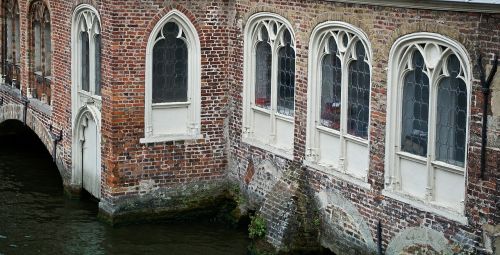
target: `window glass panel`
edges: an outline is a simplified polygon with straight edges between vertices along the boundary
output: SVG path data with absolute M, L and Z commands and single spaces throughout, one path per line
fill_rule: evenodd
M 95 94 L 97 95 L 101 95 L 101 38 L 100 34 L 96 34 L 94 38 L 95 54 Z
M 35 71 L 41 71 L 41 27 L 40 22 L 36 21 L 33 26 L 34 26 L 34 49 L 35 47 L 34 56 L 34 67 Z
M 278 94 L 277 107 L 278 113 L 290 116 L 292 116 L 294 111 L 294 97 L 295 75 L 295 52 L 291 44 L 291 33 L 286 29 L 283 36 L 285 44 L 279 51 L 278 56 Z
M 19 64 L 20 62 L 20 25 L 19 14 L 16 7 L 15 18 L 15 34 L 14 38 L 15 42 L 15 49 L 16 53 L 15 55 L 16 59 L 16 63 Z
M 89 75 L 90 77 L 89 58 L 89 36 L 88 32 L 85 31 L 80 33 L 81 46 L 81 89 L 88 92 L 90 91 L 89 86 L 90 80 Z
M 442 79 L 438 86 L 437 111 L 437 115 L 436 156 L 437 160 L 458 166 L 464 166 L 465 156 L 466 121 L 467 107 L 467 91 L 465 83 L 462 79 L 456 77 L 460 74 L 460 63 L 458 59 L 455 55 L 451 55 L 448 59 L 447 63 L 447 67 L 450 77 Z
M 321 125 L 332 129 L 339 130 L 340 128 L 341 102 L 341 62 L 337 55 L 337 45 L 332 36 L 329 40 L 328 45 L 329 53 L 324 56 L 322 63 L 322 73 L 321 82 L 322 86 L 321 95 L 321 113 L 320 117 L 321 121 Z
M 50 76 L 51 74 L 51 62 L 52 58 L 51 39 L 51 28 L 50 23 L 46 22 L 44 25 L 44 66 L 45 76 Z
M 423 73 L 424 68 L 424 60 L 419 51 L 415 51 L 412 58 L 413 70 L 407 73 L 404 80 L 404 85 L 402 103 L 403 107 L 402 112 L 402 134 L 401 147 L 403 151 L 425 157 L 427 153 L 428 125 L 429 90 L 429 80 L 426 74 Z
M 262 31 L 262 41 L 259 42 L 256 47 L 256 70 L 255 97 L 255 105 L 268 109 L 272 108 L 271 107 L 271 69 L 272 53 L 270 44 L 268 42 L 268 38 L 267 29 L 263 26 Z
M 370 68 L 366 61 L 366 51 L 361 41 L 357 41 L 355 48 L 357 60 L 350 63 L 349 69 L 348 100 L 348 115 L 347 132 L 352 135 L 366 139 L 368 135 L 369 107 L 370 91 Z
M 183 102 L 187 101 L 188 50 L 186 44 L 183 39 L 177 37 L 179 33 L 179 28 L 175 23 L 169 22 L 163 28 L 164 39 L 162 39 L 156 43 L 153 49 L 153 103 L 179 102 Z
M 8 13 L 6 24 L 7 43 L 6 48 L 7 46 L 7 61 L 12 62 L 10 61 L 13 61 L 12 55 L 13 57 L 13 43 L 12 45 L 13 39 L 13 17 L 12 13 Z

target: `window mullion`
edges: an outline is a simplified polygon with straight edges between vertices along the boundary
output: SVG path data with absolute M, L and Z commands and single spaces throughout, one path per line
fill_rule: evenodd
M 432 163 L 435 161 L 435 156 L 436 126 L 437 96 L 436 98 L 437 92 L 437 85 L 436 87 L 437 79 L 435 69 L 434 72 L 429 71 L 430 76 L 429 93 L 429 112 L 428 131 L 429 137 L 427 146 L 427 175 L 427 190 L 426 199 L 429 201 L 433 201 L 435 196 L 435 169 Z
M 278 52 L 280 47 L 276 45 L 280 42 L 277 37 L 272 48 L 271 67 L 271 115 L 270 117 L 271 121 L 270 126 L 271 124 L 271 133 L 270 142 L 275 144 L 276 140 L 276 117 L 278 96 L 277 92 L 278 82 Z
M 342 172 L 346 172 L 345 160 L 346 156 L 347 144 L 345 137 L 346 132 L 347 128 L 348 94 L 348 84 L 349 80 L 348 73 L 348 64 L 347 66 L 349 55 L 347 51 L 341 59 L 341 109 L 340 124 L 341 122 L 340 129 L 340 144 L 341 148 L 339 161 L 340 161 L 339 167 Z

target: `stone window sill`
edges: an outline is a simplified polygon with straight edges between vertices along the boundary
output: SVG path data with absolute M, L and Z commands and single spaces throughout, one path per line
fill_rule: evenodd
M 459 223 L 463 225 L 468 225 L 468 220 L 464 213 L 452 208 L 445 207 L 441 205 L 431 202 L 426 202 L 407 194 L 402 193 L 397 191 L 388 189 L 382 190 L 382 195 L 402 202 L 407 204 L 420 210 L 438 215 Z
M 341 180 L 352 184 L 367 190 L 371 190 L 371 184 L 368 183 L 366 179 L 364 179 L 350 175 L 346 173 L 343 173 L 339 171 L 335 168 L 333 167 L 329 167 L 315 163 L 315 162 L 308 160 L 304 160 L 304 166 L 308 167 L 321 172 L 327 175 L 337 178 Z
M 180 141 L 195 140 L 204 139 L 204 136 L 201 134 L 194 135 L 184 134 L 169 134 L 167 135 L 159 135 L 142 138 L 140 139 L 140 143 L 142 144 L 155 143 L 167 142 Z
M 244 137 L 241 141 L 247 144 L 267 151 L 271 153 L 289 160 L 293 160 L 293 151 L 286 150 L 286 149 L 274 146 L 270 144 L 267 144 L 252 138 Z

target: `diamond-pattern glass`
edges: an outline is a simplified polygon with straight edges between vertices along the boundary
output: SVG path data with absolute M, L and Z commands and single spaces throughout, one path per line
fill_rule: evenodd
M 347 132 L 352 135 L 365 139 L 368 137 L 369 106 L 370 90 L 370 68 L 366 61 L 366 51 L 361 41 L 358 41 L 355 47 L 357 60 L 352 61 L 349 67 L 348 101 Z
M 271 46 L 268 41 L 268 36 L 266 27 L 262 27 L 261 31 L 262 37 L 262 41 L 258 42 L 256 48 L 256 67 L 255 80 L 256 78 L 255 87 L 255 105 L 263 108 L 270 109 L 271 107 L 271 71 L 272 53 Z
M 278 55 L 278 94 L 277 107 L 278 113 L 289 116 L 293 116 L 294 110 L 295 74 L 295 52 L 291 44 L 291 33 L 286 29 L 283 36 L 285 45 L 279 50 Z
M 324 56 L 321 67 L 322 69 L 322 74 L 321 106 L 320 125 L 337 130 L 340 130 L 341 102 L 341 78 L 342 74 L 341 65 L 341 61 L 337 55 L 338 51 L 337 45 L 332 36 L 329 40 L 328 45 L 329 53 Z
M 461 65 L 456 55 L 450 55 L 447 61 L 447 68 L 450 76 L 441 80 L 438 86 L 437 111 L 436 144 L 436 160 L 463 167 L 465 159 L 466 129 L 467 99 L 467 91 L 465 82 L 461 79 L 456 77 L 460 74 Z
M 429 92 L 429 80 L 426 74 L 423 72 L 425 68 L 424 63 L 424 59 L 419 51 L 415 51 L 413 54 L 412 59 L 413 70 L 407 73 L 404 79 L 404 83 L 402 103 L 403 107 L 402 112 L 402 126 L 401 149 L 406 152 L 425 157 L 427 153 L 428 129 Z
M 168 22 L 163 28 L 163 32 L 164 38 L 158 41 L 155 45 L 153 49 L 153 103 L 183 102 L 187 101 L 188 53 L 187 45 L 183 39 L 177 37 L 179 33 L 179 27 L 174 22 Z
M 90 72 L 90 66 L 89 45 L 89 36 L 88 32 L 85 31 L 80 33 L 81 45 L 81 89 L 88 92 L 89 92 L 90 85 L 89 87 L 90 80 L 89 76 Z

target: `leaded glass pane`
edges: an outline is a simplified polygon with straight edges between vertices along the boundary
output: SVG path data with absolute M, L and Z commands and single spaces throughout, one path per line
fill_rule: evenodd
M 162 39 L 155 44 L 153 51 L 153 103 L 182 102 L 187 101 L 187 86 L 188 64 L 188 51 L 187 46 L 183 39 L 177 37 L 179 33 L 179 28 L 175 23 L 169 22 L 163 28 L 164 39 Z
M 101 37 L 98 33 L 94 38 L 95 54 L 95 94 L 97 95 L 101 95 Z
M 255 77 L 256 81 L 255 86 L 255 105 L 263 108 L 270 109 L 271 107 L 271 64 L 272 58 L 271 47 L 268 41 L 267 31 L 264 26 L 262 29 L 262 41 L 258 42 L 256 48 L 256 70 Z
M 427 153 L 428 127 L 429 90 L 429 80 L 426 74 L 424 74 L 424 60 L 419 51 L 415 51 L 412 58 L 413 70 L 407 73 L 404 79 L 404 83 L 402 103 L 403 107 L 402 112 L 402 134 L 401 147 L 403 151 L 425 157 Z
M 88 92 L 90 91 L 89 89 L 90 77 L 89 79 L 90 70 L 89 65 L 90 67 L 89 58 L 89 37 L 88 32 L 81 32 L 80 34 L 81 46 L 81 89 Z
M 321 67 L 322 71 L 321 81 L 322 86 L 321 95 L 321 113 L 320 117 L 321 121 L 321 125 L 332 129 L 339 130 L 340 128 L 341 104 L 341 62 L 337 55 L 337 45 L 332 36 L 329 40 L 328 47 L 329 53 L 324 56 Z
M 466 132 L 467 96 L 467 91 L 465 82 L 461 79 L 456 77 L 460 74 L 460 63 L 458 59 L 455 55 L 451 55 L 448 59 L 447 66 L 450 76 L 441 80 L 438 86 L 437 111 L 436 159 L 444 162 L 458 166 L 464 166 L 465 156 Z
M 294 111 L 294 97 L 295 75 L 295 52 L 291 44 L 291 35 L 289 31 L 285 30 L 283 37 L 284 37 L 285 46 L 280 49 L 278 55 L 278 94 L 277 107 L 278 113 L 290 116 L 292 116 Z
M 366 61 L 366 51 L 360 40 L 356 44 L 355 48 L 357 60 L 351 62 L 349 69 L 348 99 L 347 132 L 352 135 L 366 139 L 368 135 L 369 107 L 370 89 L 370 68 Z

